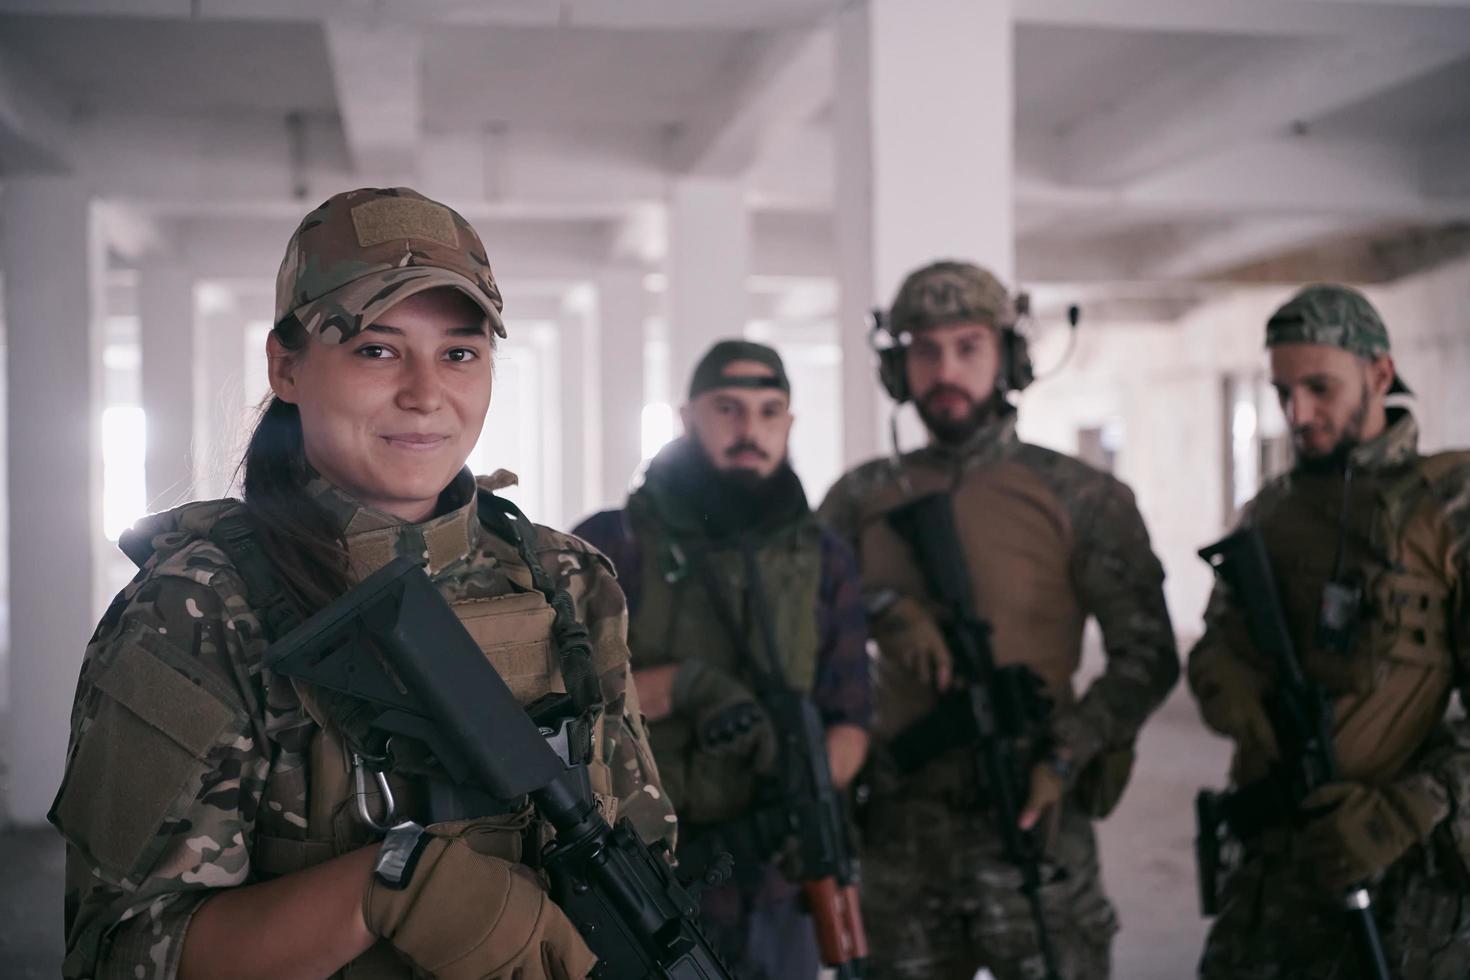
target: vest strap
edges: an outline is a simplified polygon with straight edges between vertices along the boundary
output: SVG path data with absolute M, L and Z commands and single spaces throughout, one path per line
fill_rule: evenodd
M 313 866 L 337 856 L 332 841 L 311 839 L 297 840 L 256 833 L 251 854 L 252 870 L 274 876 Z
M 283 586 L 280 577 L 259 545 L 257 536 L 245 514 L 234 514 L 218 520 L 209 531 L 208 538 L 227 555 L 245 585 L 247 600 L 260 618 L 267 640 L 273 643 L 306 620 L 302 611 Z
M 514 545 L 522 561 L 530 570 L 533 586 L 544 595 L 554 614 L 552 628 L 564 682 L 578 712 L 585 712 L 601 701 L 600 690 L 592 665 L 592 647 L 587 627 L 578 620 L 572 598 L 566 590 L 557 588 L 535 555 L 537 534 L 535 527 L 514 503 L 480 488 L 477 492 L 477 509 L 480 520 L 489 529 Z

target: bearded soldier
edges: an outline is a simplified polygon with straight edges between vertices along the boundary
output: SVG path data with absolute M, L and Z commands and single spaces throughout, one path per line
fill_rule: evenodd
M 1278 794 L 1255 794 L 1279 775 L 1283 747 L 1271 720 L 1282 675 L 1246 631 L 1244 598 L 1221 584 L 1209 600 L 1203 637 L 1189 656 L 1189 682 L 1207 725 L 1236 742 L 1231 774 L 1237 798 L 1258 801 L 1236 810 L 1230 829 L 1241 841 L 1243 860 L 1225 879 L 1199 971 L 1205 978 L 1353 978 L 1373 975 L 1349 932 L 1349 919 L 1333 897 L 1366 883 L 1391 977 L 1412 979 L 1470 977 L 1470 919 L 1465 910 L 1470 746 L 1444 720 L 1451 693 L 1464 690 L 1470 559 L 1470 453 L 1419 454 L 1415 419 L 1407 409 L 1387 406 L 1387 395 L 1408 390 L 1397 377 L 1386 327 L 1364 296 L 1340 285 L 1308 286 L 1273 314 L 1265 329 L 1272 381 L 1290 426 L 1297 460 L 1292 471 L 1266 485 L 1242 513 L 1242 525 L 1260 531 L 1285 624 L 1307 680 L 1326 698 L 1329 737 L 1339 773 L 1293 807 Z
M 697 867 L 723 849 L 735 859 L 735 880 L 702 897 L 704 928 L 744 980 L 815 977 L 818 951 L 803 905 L 827 928 L 843 914 L 812 895 L 802 903 L 790 878 L 808 885 L 817 874 L 810 854 L 786 853 L 779 862 L 764 828 L 801 823 L 800 835 L 842 833 L 831 821 L 840 811 L 835 790 L 849 783 L 865 757 L 871 711 L 865 621 L 855 562 L 846 544 L 818 526 L 787 456 L 792 417 L 788 376 L 775 349 L 744 341 L 721 341 L 708 350 L 694 371 L 682 415 L 686 433 L 654 457 L 624 509 L 595 514 L 576 530 L 613 560 L 629 602 L 633 676 L 649 725 L 653 752 L 680 823 L 680 862 Z M 805 749 L 796 735 L 800 714 L 782 714 L 773 700 L 790 705 L 789 690 L 815 709 Z M 772 782 L 804 767 L 826 786 L 785 784 L 799 799 L 771 799 Z M 823 962 L 841 966 L 860 958 L 861 949 L 841 954 L 823 945 Z M 817 809 L 826 813 L 826 828 L 809 826 Z M 844 871 L 839 883 L 854 891 Z
M 864 820 L 864 910 L 871 932 L 875 978 L 969 978 L 982 966 L 1000 978 L 1106 978 L 1116 918 L 1102 888 L 1091 819 L 1110 811 L 1128 778 L 1137 731 L 1178 679 L 1178 655 L 1161 589 L 1162 573 L 1130 491 L 1117 480 L 1065 456 L 1017 440 L 1015 409 L 1006 397 L 1032 380 L 1024 339 L 1015 331 L 1014 303 L 994 275 L 969 263 L 939 262 L 915 271 L 904 282 L 882 327 L 891 345 L 880 351 L 880 380 L 898 402 L 914 400 L 931 438 L 926 448 L 862 465 L 839 480 L 818 514 L 852 543 L 858 556 L 877 657 L 871 797 Z M 1043 843 L 1035 908 L 1022 893 L 1022 871 L 1009 856 L 993 790 L 977 773 L 975 744 L 920 746 L 902 762 L 894 747 L 933 714 L 941 694 L 962 683 L 932 582 L 892 517 L 901 507 L 933 493 L 947 494 L 973 596 L 963 597 L 987 624 L 996 666 L 1021 666 L 1052 703 L 1032 756 L 1022 761 L 1019 824 Z M 1097 617 L 1105 642 L 1108 668 L 1079 699 L 1072 687 L 1087 618 Z M 1045 918 L 1047 940 L 1035 920 Z

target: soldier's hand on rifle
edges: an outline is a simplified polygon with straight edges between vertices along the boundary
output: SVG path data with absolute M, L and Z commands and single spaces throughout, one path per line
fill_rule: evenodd
M 1057 827 L 1061 803 L 1066 790 L 1065 778 L 1055 763 L 1043 760 L 1033 765 L 1030 776 L 1029 794 L 1017 823 L 1024 830 L 1031 831 L 1044 822 L 1046 826 L 1041 831 L 1041 839 L 1049 845 Z
M 401 888 L 393 888 L 374 874 L 364 896 L 363 915 L 369 931 L 391 943 L 421 971 L 444 980 L 583 980 L 597 960 L 565 914 L 550 898 L 527 867 L 475 850 L 470 832 L 462 828 L 449 837 L 424 830 L 418 856 Z
M 1302 812 L 1308 821 L 1301 831 L 1301 854 L 1322 887 L 1335 891 L 1368 881 L 1389 866 L 1415 844 L 1426 839 L 1437 824 L 1449 814 L 1449 803 L 1442 793 L 1433 792 L 1411 782 L 1378 787 L 1356 782 L 1338 782 L 1320 786 L 1303 801 Z
M 1277 760 L 1280 756 L 1277 739 L 1264 705 L 1264 680 L 1256 670 L 1232 654 L 1222 650 L 1206 660 L 1197 659 L 1190 664 L 1191 684 L 1197 698 L 1203 719 L 1210 728 L 1236 742 L 1241 752 L 1264 763 Z
M 871 629 L 881 655 L 905 671 L 914 675 L 919 681 L 940 691 L 948 690 L 953 676 L 952 660 L 941 631 L 931 614 L 915 599 L 900 596 L 894 599 L 872 624 Z
M 690 720 L 701 748 L 710 753 L 749 758 L 757 771 L 766 771 L 774 765 L 778 748 L 775 733 L 768 715 L 748 687 L 726 672 L 701 660 L 691 659 L 682 664 L 674 679 L 671 698 L 674 711 Z

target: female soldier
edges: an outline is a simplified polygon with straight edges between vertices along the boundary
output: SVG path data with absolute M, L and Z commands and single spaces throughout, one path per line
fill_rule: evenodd
M 627 670 L 624 600 L 604 559 L 578 539 L 545 529 L 521 543 L 481 522 L 477 502 L 514 479 L 504 472 L 477 482 L 464 466 L 489 408 L 495 338 L 504 336 L 499 291 L 476 233 L 459 214 L 408 189 L 364 189 L 336 195 L 305 218 L 290 241 L 277 283 L 276 325 L 267 345 L 272 397 L 242 461 L 244 499 L 194 503 L 143 521 L 123 545 L 143 570 L 110 606 L 86 652 L 74 708 L 67 773 L 50 817 L 67 839 L 66 977 L 321 977 L 343 969 L 351 977 L 580 978 L 595 962 L 586 945 L 519 861 L 541 830 L 528 809 L 438 825 L 406 883 L 376 869 L 388 795 L 354 796 L 354 787 L 372 783 L 321 692 L 265 671 L 261 657 L 283 624 L 261 591 L 312 612 L 399 554 L 418 559 L 522 702 L 564 687 L 552 627 L 562 624 L 545 594 L 565 588 L 589 630 L 602 707 L 590 768 L 599 804 L 610 817 L 620 804 L 647 840 L 670 831 L 674 817 L 662 799 Z M 388 773 L 399 818 L 428 819 L 420 780 Z

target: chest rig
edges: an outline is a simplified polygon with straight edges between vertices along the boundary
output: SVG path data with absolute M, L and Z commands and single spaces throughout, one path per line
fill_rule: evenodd
M 639 605 L 629 625 L 629 645 L 635 670 L 699 659 L 749 683 L 753 680 L 741 649 L 764 649 L 746 561 L 755 563 L 778 646 L 773 653 L 787 687 L 808 694 L 815 680 L 819 641 L 816 618 L 821 580 L 820 528 L 810 514 L 753 542 L 713 542 L 701 536 L 672 534 L 639 504 L 636 495 L 627 508 L 630 527 L 643 549 Z M 711 824 L 733 819 L 750 806 L 757 780 L 744 759 L 700 752 L 693 728 L 685 718 L 673 715 L 649 724 L 650 741 L 666 793 L 674 803 L 681 822 Z M 745 633 L 741 644 L 732 637 L 729 623 Z
M 1400 771 L 1442 718 L 1453 677 L 1450 605 L 1456 587 L 1445 560 L 1449 550 L 1443 519 L 1431 489 L 1435 460 L 1422 458 L 1379 469 L 1350 470 L 1344 475 L 1298 475 L 1285 495 L 1261 511 L 1258 520 L 1282 593 L 1284 613 L 1307 674 L 1333 699 L 1335 739 L 1345 777 L 1355 779 L 1386 779 Z
M 294 690 L 315 727 L 296 759 L 273 769 L 266 788 L 251 853 L 253 870 L 264 878 L 303 869 L 376 840 L 393 822 L 412 818 L 423 824 L 475 819 L 477 849 L 508 860 L 534 862 L 548 834 L 524 799 L 499 800 L 449 784 L 432 760 L 416 757 L 411 748 L 372 743 L 354 723 L 353 704 L 347 699 L 298 683 Z M 513 546 L 527 575 L 512 574 L 510 593 L 451 601 L 455 614 L 530 714 L 551 700 L 571 705 L 571 718 L 562 730 L 568 762 L 587 765 L 599 806 L 610 819 L 616 816 L 610 774 L 602 757 L 602 708 L 587 630 L 577 619 L 570 595 L 556 587 L 535 556 L 534 528 L 512 504 L 481 489 L 477 497 L 478 520 L 495 537 Z M 248 602 L 257 612 L 269 640 L 278 639 L 303 619 L 259 548 L 243 513 L 221 519 L 208 536 L 224 551 L 245 583 Z M 403 964 L 386 947 L 376 948 L 345 971 L 350 977 L 405 976 Z

